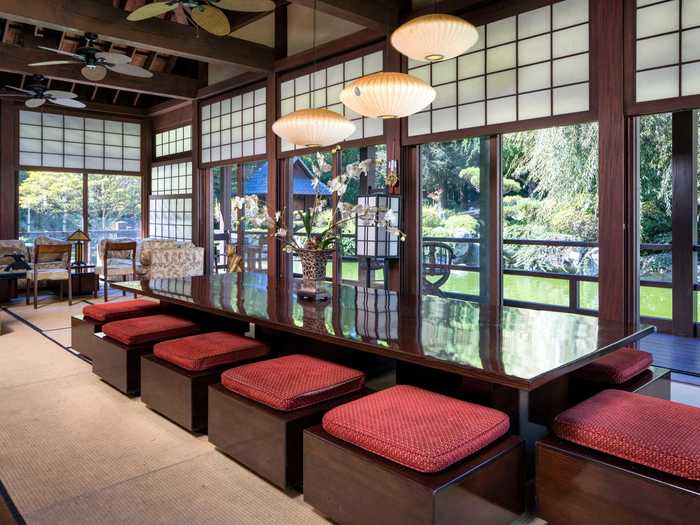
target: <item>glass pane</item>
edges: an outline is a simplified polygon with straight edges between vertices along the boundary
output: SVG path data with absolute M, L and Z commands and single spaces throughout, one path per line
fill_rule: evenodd
M 517 270 L 517 274 L 507 274 L 504 279 L 504 299 L 565 306 L 570 304 L 570 278 L 553 278 L 546 275 L 575 275 L 598 276 L 598 127 L 596 123 L 590 123 L 502 135 L 502 144 L 504 270 Z M 593 309 L 590 292 L 596 293 L 589 288 L 584 300 L 587 308 Z
M 421 211 L 422 279 L 423 293 L 439 295 L 449 293 L 464 296 L 478 296 L 480 292 L 479 259 L 480 233 L 479 221 L 482 199 L 487 199 L 487 191 L 481 194 L 482 180 L 489 175 L 487 170 L 481 168 L 481 138 L 469 138 L 455 141 L 424 144 L 420 149 L 420 166 L 422 205 Z
M 98 257 L 98 244 L 103 239 L 139 239 L 141 231 L 141 178 L 136 176 L 106 175 L 92 175 L 88 175 L 88 222 L 90 242 L 90 249 L 89 260 L 91 264 L 99 264 Z
M 640 211 L 640 280 L 642 285 L 640 289 L 640 314 L 644 316 L 670 318 L 672 314 L 671 289 L 643 285 L 648 281 L 672 283 L 672 261 L 671 252 L 672 228 L 672 115 L 668 113 L 643 116 L 639 118 L 639 171 Z
M 71 173 L 55 173 L 39 171 L 20 171 L 18 192 L 19 196 L 19 239 L 31 244 L 37 236 L 48 236 L 52 238 L 64 240 L 77 229 L 83 229 L 82 216 L 83 174 Z
M 242 223 L 243 237 L 243 247 L 242 254 L 244 258 L 244 269 L 248 271 L 261 272 L 266 271 L 268 257 L 267 228 L 257 226 L 248 219 L 244 219 Z M 261 207 L 265 206 L 268 186 L 268 161 L 247 162 L 243 166 L 243 191 L 245 195 L 257 195 Z
M 342 202 L 357 204 L 359 195 L 367 195 L 373 193 L 382 193 L 385 189 L 386 165 L 386 145 L 380 145 L 361 148 L 353 148 L 341 150 L 341 170 L 346 173 L 348 165 L 368 159 L 374 159 L 369 166 L 369 173 L 348 179 L 348 188 L 342 198 Z M 346 222 L 342 229 L 342 240 L 339 246 L 339 256 L 342 260 L 339 277 L 344 281 L 360 282 L 364 285 L 369 277 L 371 283 L 383 286 L 384 272 L 383 268 L 372 269 L 367 276 L 367 260 L 358 261 L 356 254 L 356 225 L 354 221 Z M 378 267 L 382 261 L 376 261 Z

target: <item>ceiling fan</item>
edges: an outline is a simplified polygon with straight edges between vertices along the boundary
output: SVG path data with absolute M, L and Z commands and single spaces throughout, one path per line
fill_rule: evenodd
M 128 15 L 127 19 L 131 21 L 138 21 L 158 16 L 174 10 L 182 6 L 194 23 L 208 32 L 218 36 L 225 36 L 232 32 L 228 18 L 220 9 L 235 11 L 254 12 L 272 11 L 275 7 L 275 3 L 271 0 L 164 0 L 145 5 L 135 10 Z
M 47 102 L 62 106 L 81 109 L 87 107 L 84 103 L 75 99 L 79 96 L 74 93 L 65 91 L 47 89 L 46 78 L 40 75 L 34 75 L 27 85 L 27 89 L 6 85 L 5 88 L 12 91 L 11 93 L 4 93 L 0 92 L 0 97 L 29 97 L 25 102 L 25 106 L 31 108 L 36 108 L 41 106 Z
M 85 46 L 76 49 L 76 53 L 41 46 L 37 47 L 68 57 L 66 59 L 40 62 L 29 64 L 29 66 L 36 67 L 72 64 L 82 64 L 81 74 L 87 79 L 96 82 L 104 79 L 108 70 L 125 75 L 144 78 L 153 78 L 153 73 L 139 66 L 130 63 L 132 58 L 122 54 L 103 52 L 93 44 L 99 36 L 94 33 L 85 33 Z

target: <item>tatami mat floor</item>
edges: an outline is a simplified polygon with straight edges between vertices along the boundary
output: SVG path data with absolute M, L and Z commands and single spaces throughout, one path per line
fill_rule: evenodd
M 5 332 L 0 339 L 0 479 L 25 521 L 30 524 L 164 524 L 253 524 L 308 525 L 328 523 L 303 501 L 303 496 L 289 497 L 215 450 L 205 436 L 195 437 L 146 408 L 138 399 L 129 399 L 99 380 L 91 371 L 91 366 L 70 351 L 70 314 L 81 311 L 86 302 L 80 301 L 70 307 L 47 298 L 38 310 L 17 301 L 2 311 Z M 700 401 L 700 386 L 682 382 L 676 392 L 685 401 Z M 518 524 L 536 525 L 544 522 L 523 517 Z

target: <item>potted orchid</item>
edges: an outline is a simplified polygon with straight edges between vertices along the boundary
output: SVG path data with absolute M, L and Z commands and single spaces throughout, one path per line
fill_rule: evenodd
M 332 165 L 327 162 L 321 153 L 316 153 L 316 162 L 312 162 L 314 197 L 313 205 L 304 210 L 294 210 L 291 217 L 294 224 L 290 229 L 287 223 L 289 217 L 284 209 L 275 213 L 274 217 L 269 215 L 266 206 L 260 204 L 256 195 L 233 198 L 232 205 L 239 211 L 238 215 L 239 219 L 245 218 L 257 227 L 268 227 L 270 235 L 278 238 L 283 245 L 283 251 L 297 254 L 301 259 L 303 279 L 309 283 L 322 281 L 325 277 L 326 269 L 326 262 L 340 241 L 343 226 L 359 219 L 371 225 L 383 227 L 403 241 L 406 235 L 396 227 L 397 218 L 392 210 L 381 209 L 343 202 L 342 197 L 346 193 L 349 181 L 367 173 L 375 159 L 368 159 L 352 163 L 346 166 L 345 172 L 334 177 L 325 185 L 332 195 L 321 195 L 322 176 L 332 171 Z M 333 152 L 338 152 L 339 146 Z

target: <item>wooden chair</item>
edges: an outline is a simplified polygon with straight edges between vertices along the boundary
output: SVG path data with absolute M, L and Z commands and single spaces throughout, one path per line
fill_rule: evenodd
M 60 281 L 60 287 L 59 296 L 62 300 L 63 292 L 63 281 L 68 281 L 68 291 L 69 305 L 72 305 L 71 261 L 72 248 L 72 244 L 68 243 L 64 244 L 37 244 L 34 250 L 32 264 L 32 270 L 27 273 L 26 296 L 26 304 L 29 304 L 30 282 L 33 282 L 34 309 L 38 309 L 38 285 L 39 281 Z M 56 260 L 61 266 L 49 268 L 41 268 L 39 263 L 47 257 Z
M 443 292 L 440 289 L 449 279 L 454 258 L 454 252 L 452 247 L 447 244 L 439 242 L 427 242 L 423 244 L 423 284 L 424 292 L 442 296 Z M 429 277 L 437 277 L 437 280 L 430 280 Z
M 113 241 L 107 240 L 104 242 L 103 263 L 101 267 L 96 268 L 97 277 L 96 281 L 95 298 L 97 295 L 97 288 L 99 280 L 102 279 L 104 283 L 104 301 L 108 302 L 108 288 L 110 278 L 121 276 L 122 280 L 126 280 L 126 276 L 129 275 L 136 279 L 136 255 L 137 245 L 136 241 Z M 138 296 L 134 294 L 135 299 Z

